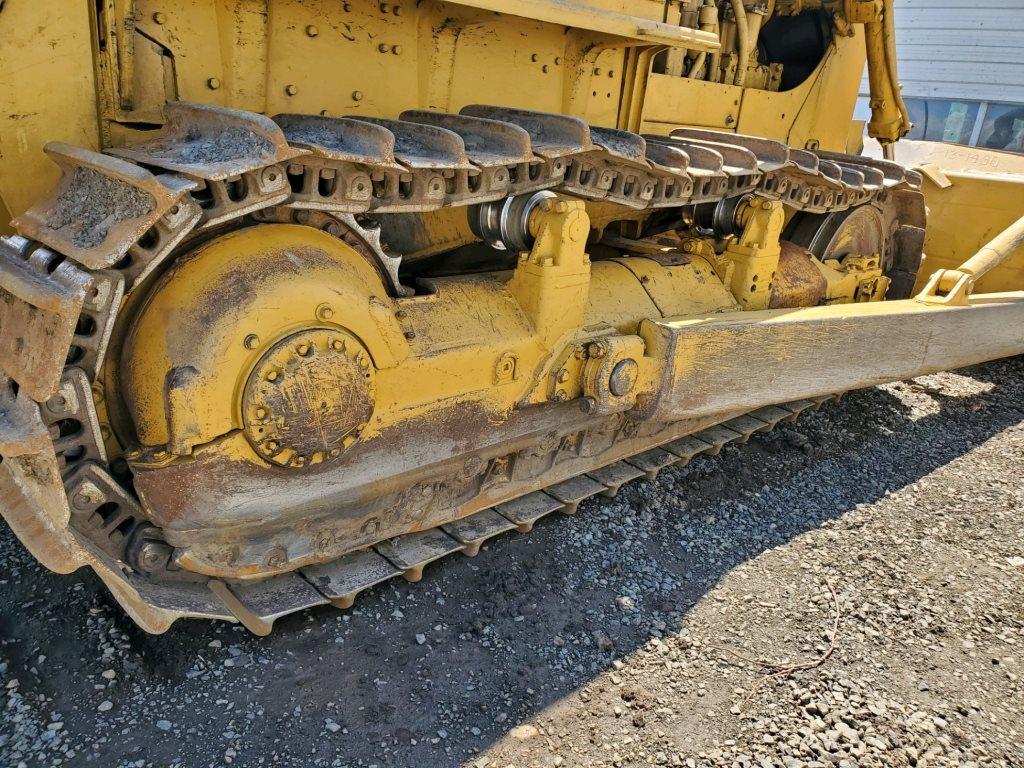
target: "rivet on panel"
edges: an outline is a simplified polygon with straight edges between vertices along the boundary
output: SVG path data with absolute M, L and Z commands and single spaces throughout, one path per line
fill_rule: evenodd
M 298 88 L 294 84 L 290 84 L 285 87 L 285 91 L 287 95 L 292 96 L 296 95 L 298 92 Z
M 212 77 L 207 80 L 207 84 L 208 88 L 212 90 L 218 90 L 221 86 L 221 82 L 217 77 Z
M 319 29 L 314 25 L 308 25 L 305 30 L 307 35 L 312 38 L 317 37 L 319 33 Z
M 391 49 L 392 53 L 396 55 L 400 55 L 402 51 L 402 49 L 400 45 L 394 45 Z
M 380 43 L 378 46 L 378 51 L 381 53 L 385 53 L 389 51 L 389 46 L 385 43 Z
M 361 101 L 363 98 L 363 93 L 357 90 L 352 92 L 351 97 L 354 101 Z
M 253 350 L 258 346 L 259 342 L 259 337 L 255 334 L 250 334 L 245 337 L 243 343 L 246 349 Z
M 316 316 L 321 320 L 330 320 L 334 315 L 334 311 L 328 304 L 322 304 L 317 307 Z

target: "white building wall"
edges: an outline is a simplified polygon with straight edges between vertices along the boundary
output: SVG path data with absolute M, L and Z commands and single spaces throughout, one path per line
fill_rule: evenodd
M 1024 0 L 896 0 L 897 48 L 900 80 L 906 98 L 963 99 L 1024 104 Z M 865 79 L 860 92 L 867 94 L 867 84 Z

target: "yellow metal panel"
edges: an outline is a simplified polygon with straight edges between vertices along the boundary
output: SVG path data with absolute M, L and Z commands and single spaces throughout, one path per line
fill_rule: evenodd
M 737 131 L 745 134 L 756 135 L 783 141 L 795 147 L 816 146 L 825 149 L 842 152 L 846 150 L 849 134 L 849 126 L 863 71 L 865 59 L 862 30 L 855 26 L 853 37 L 838 37 L 813 74 L 800 85 L 790 91 L 774 92 L 747 89 L 744 93 Z
M 372 115 L 395 118 L 403 110 L 419 106 L 417 70 L 432 62 L 421 62 L 417 39 L 419 24 L 430 17 L 430 3 L 419 6 L 406 0 L 395 3 L 386 3 L 357 0 L 341 3 L 330 0 L 274 0 L 268 19 L 268 54 L 267 109 L 269 114 L 286 112 Z
M 642 323 L 640 332 L 648 344 L 647 354 L 666 361 L 666 370 L 645 416 L 668 420 L 728 412 L 740 408 L 747 410 L 775 403 L 833 393 L 950 369 L 1024 352 L 1024 292 L 976 296 L 964 307 L 938 307 L 911 300 L 734 313 L 706 317 Z
M 652 73 L 649 77 L 642 118 L 642 131 L 666 136 L 675 128 L 686 126 L 734 129 L 739 115 L 743 89 L 737 86 L 719 84 L 668 75 Z
M 235 106 L 224 83 L 230 83 L 235 74 L 227 70 L 221 57 L 220 20 L 215 3 L 210 0 L 182 0 L 172 3 L 161 0 L 138 0 L 136 28 L 145 35 L 169 50 L 173 56 L 178 96 L 184 100 Z
M 8 2 L 0 15 L 0 138 L 0 197 L 11 215 L 20 215 L 54 185 L 60 175 L 57 167 L 45 159 L 41 149 L 48 141 L 57 140 L 91 148 L 98 147 L 99 139 L 89 9 L 87 3 L 70 3 L 65 0 L 36 0 L 32 2 Z M 6 225 L 8 217 L 5 213 L 2 226 Z
M 926 174 L 923 189 L 930 212 L 925 244 L 926 258 L 919 273 L 916 290 L 920 290 L 935 271 L 942 269 L 956 269 L 983 245 L 1019 218 L 1024 208 L 1024 175 L 950 171 L 943 174 L 952 186 L 942 188 Z M 980 279 L 976 291 L 1010 291 L 1024 284 L 1024 248 L 1020 248 L 1003 263 Z
M 563 80 L 567 75 L 567 37 L 562 28 L 514 17 L 505 17 L 496 28 L 493 18 L 486 23 L 467 25 L 459 34 L 453 65 L 448 109 L 455 111 L 470 103 L 500 103 L 504 105 L 551 112 L 563 112 Z

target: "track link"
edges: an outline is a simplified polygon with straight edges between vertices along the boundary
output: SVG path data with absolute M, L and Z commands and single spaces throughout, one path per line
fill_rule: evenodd
M 124 564 L 126 547 L 160 573 L 170 558 L 146 533 L 152 530 L 125 477 L 109 467 L 97 411 L 103 393 L 97 378 L 123 301 L 164 267 L 190 238 L 253 215 L 264 220 L 303 220 L 312 214 L 328 217 L 315 225 L 346 239 L 355 238 L 396 296 L 401 294 L 395 257 L 385 253 L 374 233 L 360 230 L 353 214 L 427 211 L 489 202 L 517 194 L 548 189 L 640 210 L 696 205 L 754 192 L 808 213 L 836 212 L 894 194 L 919 198 L 920 176 L 895 164 L 858 157 L 793 149 L 767 139 L 687 129 L 656 137 L 591 126 L 574 117 L 487 106 L 468 106 L 458 115 L 410 110 L 395 120 L 286 115 L 275 118 L 209 106 L 177 103 L 168 105 L 166 126 L 148 141 L 102 154 L 58 143 L 45 149 L 64 172 L 55 192 L 14 221 L 20 235 L 0 239 L 0 296 L 9 308 L 0 361 L 0 412 L 0 456 L 52 458 L 70 511 L 70 526 L 88 554 L 82 562 L 97 563 L 138 595 L 144 605 L 180 616 L 238 619 L 257 634 L 267 632 L 278 616 L 328 602 L 346 608 L 360 591 L 395 575 L 418 581 L 426 564 L 457 551 L 472 556 L 488 538 L 509 530 L 528 531 L 539 518 L 558 510 L 571 515 L 585 497 L 614 494 L 625 483 L 747 438 L 820 403 L 804 401 L 765 408 L 428 531 L 406 534 L 336 561 L 257 581 L 230 583 L 202 578 L 164 583 Z M 40 448 L 33 432 L 37 425 L 49 435 L 50 444 Z
M 718 455 L 727 444 L 745 444 L 754 434 L 769 432 L 782 422 L 793 423 L 803 413 L 818 409 L 837 395 L 764 407 L 595 470 L 571 478 L 442 526 L 396 537 L 328 563 L 314 565 L 258 581 L 234 581 L 211 579 L 205 584 L 183 585 L 176 590 L 147 591 L 148 582 L 132 581 L 143 596 L 157 606 L 174 611 L 188 610 L 192 616 L 217 619 L 237 620 L 258 636 L 269 634 L 276 619 L 298 611 L 329 604 L 344 610 L 353 606 L 359 594 L 383 582 L 400 576 L 410 582 L 420 582 L 427 565 L 458 552 L 473 558 L 488 540 L 513 530 L 529 532 L 540 519 L 555 512 L 573 516 L 584 500 L 596 496 L 614 497 L 626 483 L 639 479 L 654 480 L 661 471 L 673 466 L 684 466 L 699 455 Z

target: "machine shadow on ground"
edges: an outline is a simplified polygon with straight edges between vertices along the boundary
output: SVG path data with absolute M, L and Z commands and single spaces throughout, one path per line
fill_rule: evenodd
M 615 500 L 591 499 L 572 518 L 552 515 L 529 534 L 510 534 L 492 541 L 474 560 L 456 556 L 429 566 L 421 584 L 389 583 L 362 595 L 347 614 L 325 607 L 279 620 L 271 637 L 260 640 L 229 624 L 180 621 L 165 636 L 146 636 L 123 615 L 90 572 L 60 577 L 41 570 L 19 547 L 7 528 L 0 536 L 0 564 L 9 565 L 0 588 L 0 661 L 27 701 L 45 697 L 36 707 L 41 729 L 59 712 L 64 742 L 77 752 L 68 764 L 113 766 L 136 760 L 180 766 L 223 764 L 225 753 L 240 765 L 340 765 L 447 766 L 467 763 L 518 724 L 564 698 L 657 634 L 680 631 L 690 608 L 736 565 L 921 478 L 1022 419 L 1024 358 L 1017 358 L 963 371 L 978 382 L 978 395 L 954 398 L 926 387 L 934 412 L 913 414 L 892 388 L 858 391 L 784 429 L 645 481 L 626 486 Z M 697 548 L 679 532 L 696 526 L 711 544 Z M 812 494 L 791 494 L 810 482 L 819 486 Z M 670 500 L 664 509 L 651 507 L 655 497 Z M 101 675 L 113 669 L 112 683 Z

